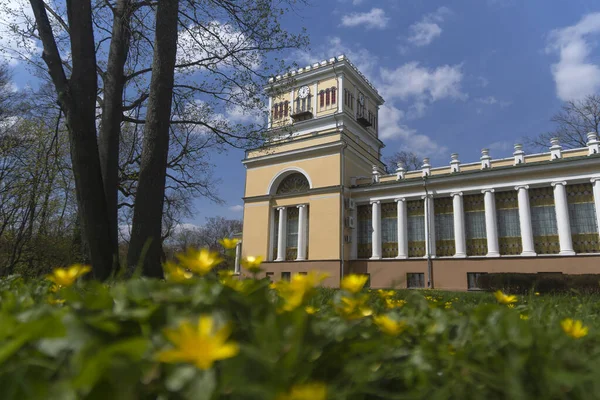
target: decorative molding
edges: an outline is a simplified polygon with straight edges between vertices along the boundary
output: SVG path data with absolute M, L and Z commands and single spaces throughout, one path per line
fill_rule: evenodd
M 557 185 L 567 186 L 565 185 L 567 185 L 567 181 L 553 181 L 555 182 L 551 182 L 551 186 L 554 187 Z

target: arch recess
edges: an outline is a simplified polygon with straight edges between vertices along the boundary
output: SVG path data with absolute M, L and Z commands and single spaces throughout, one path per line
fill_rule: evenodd
M 276 194 L 280 184 L 282 183 L 284 179 L 293 174 L 298 173 L 302 174 L 308 182 L 310 190 L 313 188 L 313 185 L 309 175 L 303 169 L 296 167 L 291 167 L 283 170 L 273 177 L 269 185 L 267 193 L 268 195 L 272 195 Z

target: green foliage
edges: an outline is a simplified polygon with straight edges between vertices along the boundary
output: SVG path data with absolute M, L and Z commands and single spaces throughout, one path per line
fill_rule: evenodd
M 325 382 L 329 399 L 562 399 L 589 398 L 600 392 L 600 328 L 598 296 L 590 295 L 520 296 L 514 308 L 499 305 L 489 293 L 449 293 L 429 290 L 393 292 L 398 307 L 390 309 L 378 291 L 368 291 L 368 305 L 376 313 L 406 323 L 405 331 L 396 336 L 384 335 L 370 317 L 347 320 L 332 306 L 345 292 L 329 289 L 319 290 L 306 302 L 319 311 L 309 315 L 302 306 L 290 312 L 280 312 L 281 301 L 267 280 L 247 280 L 235 290 L 219 282 L 215 274 L 178 283 L 139 278 L 105 284 L 86 280 L 52 294 L 49 282 L 12 276 L 0 281 L 0 399 L 275 399 L 295 385 L 311 382 Z M 209 314 L 219 323 L 230 322 L 232 329 L 231 340 L 240 344 L 238 355 L 217 362 L 205 372 L 189 364 L 165 364 L 157 362 L 156 353 L 173 347 L 164 335 L 164 328 L 173 328 L 186 319 L 195 323 L 201 315 Z M 567 336 L 559 324 L 565 318 L 581 319 L 590 332 L 579 340 Z M 64 304 L 49 304 L 48 298 L 64 298 Z
M 482 275 L 478 278 L 478 285 L 481 289 L 494 291 L 497 290 L 505 290 L 512 293 L 525 294 L 531 291 L 536 291 L 542 293 L 567 293 L 575 291 L 578 293 L 600 293 L 600 274 L 590 274 L 572 275 L 557 273 L 490 273 Z

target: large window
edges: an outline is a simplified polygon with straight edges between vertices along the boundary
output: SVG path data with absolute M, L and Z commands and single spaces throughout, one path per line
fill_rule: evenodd
M 596 215 L 592 186 L 591 182 L 586 184 L 567 185 L 566 189 L 567 193 L 571 232 L 574 251 L 578 253 L 595 253 L 600 252 L 599 236 Z
M 407 288 L 425 288 L 424 273 L 407 273 Z
M 397 203 L 382 203 L 381 207 L 382 211 L 382 253 L 383 258 L 392 258 L 397 256 L 398 252 L 397 222 Z
M 357 207 L 357 227 L 358 241 L 357 246 L 358 254 L 358 258 L 370 258 L 372 254 L 372 205 L 361 205 Z
M 465 216 L 465 233 L 466 239 L 467 255 L 472 256 L 482 256 L 487 254 L 487 241 L 485 219 L 484 196 L 483 194 L 476 194 L 472 195 L 467 195 L 463 196 Z
M 522 244 L 518 206 L 518 191 L 507 191 L 505 192 L 499 192 L 495 194 L 495 198 L 497 214 L 497 222 L 499 247 L 501 255 L 518 255 L 522 253 Z
M 454 233 L 453 202 L 451 197 L 446 197 L 442 198 L 435 198 L 434 201 L 435 236 L 436 256 L 454 256 L 456 252 L 455 247 Z
M 298 244 L 298 237 L 299 215 L 299 211 L 297 207 L 287 207 L 287 226 L 286 254 L 285 256 L 286 260 L 291 261 L 296 260 L 297 256 Z
M 479 279 L 482 275 L 488 274 L 485 272 L 480 272 L 476 273 L 467 273 L 467 277 L 468 289 L 471 290 L 480 290 L 479 281 L 478 283 Z
M 310 189 L 310 185 L 307 178 L 301 173 L 292 173 L 283 179 L 279 185 L 276 194 L 288 194 L 305 192 Z
M 275 209 L 277 208 L 273 209 L 274 215 L 274 222 L 272 232 L 273 230 L 273 245 L 272 260 L 277 260 L 278 242 L 279 232 L 278 228 L 279 224 L 279 213 L 277 209 Z
M 553 188 L 551 187 L 529 189 L 531 212 L 531 218 L 534 241 L 534 247 L 537 254 L 558 254 L 560 251 L 556 216 L 554 203 Z
M 421 257 L 425 256 L 425 233 L 424 210 L 424 200 L 415 200 L 413 201 L 407 201 L 408 244 L 408 257 Z

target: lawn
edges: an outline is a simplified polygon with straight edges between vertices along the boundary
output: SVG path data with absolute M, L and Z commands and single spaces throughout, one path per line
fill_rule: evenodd
M 362 289 L 364 282 L 358 276 L 347 279 L 342 290 L 319 288 L 320 275 L 294 276 L 289 283 L 272 284 L 264 279 L 239 280 L 224 273 L 217 275 L 208 268 L 182 269 L 173 263 L 166 266 L 167 281 L 139 278 L 103 283 L 78 279 L 78 274 L 54 277 L 54 284 L 47 279 L 27 280 L 14 276 L 0 280 L 0 399 L 9 399 L 349 399 L 573 399 L 600 398 L 600 297 L 596 295 L 554 295 L 496 296 L 490 292 L 456 293 L 428 290 L 383 291 Z

